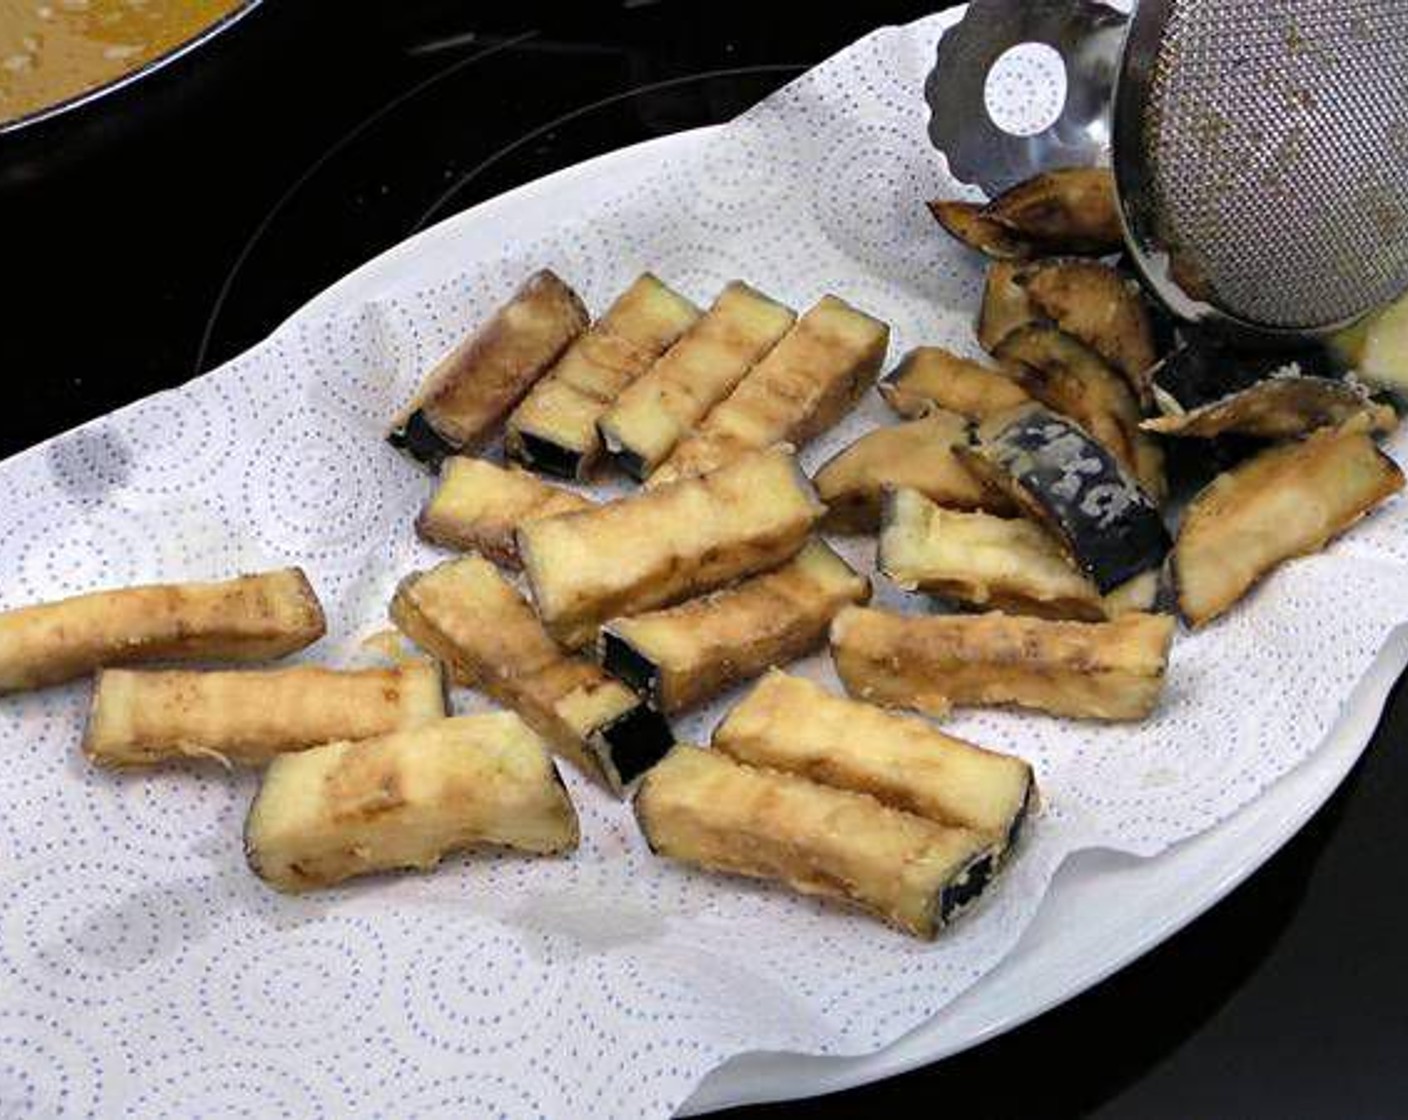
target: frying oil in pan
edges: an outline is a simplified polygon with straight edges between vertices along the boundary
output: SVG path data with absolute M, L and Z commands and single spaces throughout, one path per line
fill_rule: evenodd
M 70 98 L 143 66 L 195 36 L 242 4 L 242 0 L 0 0 L 0 123 Z

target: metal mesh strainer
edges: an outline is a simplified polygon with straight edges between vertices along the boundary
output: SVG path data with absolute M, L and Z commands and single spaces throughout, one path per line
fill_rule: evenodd
M 1311 333 L 1338 326 L 1391 299 L 1408 286 L 1408 4 L 1400 0 L 1142 0 L 1130 25 L 1115 100 L 1113 155 L 1132 250 L 1146 277 L 1173 308 L 1188 318 L 1225 318 L 1253 327 Z
M 964 20 L 943 37 L 926 91 L 932 110 L 930 134 L 957 175 L 994 193 L 1041 169 L 1101 161 L 1109 138 L 1130 254 L 1154 291 L 1181 317 L 1268 333 L 1318 334 L 1343 325 L 1408 290 L 1408 0 L 1140 0 L 1119 49 L 1119 13 L 1092 0 L 972 0 Z M 1049 44 L 1061 54 L 1070 91 L 1059 119 L 1041 134 L 1005 136 L 986 117 L 979 94 L 995 58 L 1027 40 Z M 1115 108 L 1109 133 L 1104 128 L 1112 84 Z

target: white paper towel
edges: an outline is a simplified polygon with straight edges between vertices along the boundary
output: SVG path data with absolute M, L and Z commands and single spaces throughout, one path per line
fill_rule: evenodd
M 1009 713 L 968 714 L 947 723 L 955 733 L 1026 756 L 1037 766 L 1048 805 L 997 891 L 935 944 L 916 943 L 869 920 L 765 886 L 695 873 L 650 857 L 625 806 L 569 774 L 583 824 L 583 847 L 572 859 L 535 861 L 496 853 L 453 859 L 432 875 L 385 876 L 301 900 L 274 895 L 244 869 L 239 827 L 255 781 L 207 767 L 120 777 L 89 768 L 78 753 L 87 684 L 0 700 L 6 767 L 0 790 L 0 1114 L 30 1116 L 338 1115 L 615 1117 L 668 1115 L 725 1056 L 756 1049 L 855 1054 L 879 1048 L 930 1016 L 992 967 L 1016 942 L 1063 857 L 1091 844 L 1150 855 L 1229 816 L 1316 746 L 1392 628 L 1408 619 L 1408 509 L 1398 500 L 1325 554 L 1284 567 L 1224 622 L 1176 644 L 1166 698 L 1156 718 L 1138 727 L 1105 727 Z M 381 433 L 428 365 L 537 266 L 555 267 L 599 309 L 644 266 L 702 302 L 738 276 L 800 308 L 832 290 L 894 324 L 893 355 L 924 341 L 970 350 L 980 264 L 936 230 L 921 201 L 959 192 L 926 141 L 922 83 L 946 16 L 870 35 L 716 134 L 697 156 L 663 166 L 645 183 L 452 274 L 427 269 L 416 285 L 314 321 L 299 320 L 213 374 L 0 464 L 0 606 L 13 606 L 109 585 L 210 577 L 290 562 L 305 565 L 329 608 L 330 634 L 308 657 L 343 664 L 379 629 L 396 579 L 441 557 L 415 540 L 411 523 L 431 484 L 384 445 Z M 811 467 L 888 414 L 875 399 L 803 455 Z M 1001 88 L 1038 111 L 1046 89 L 1036 74 Z M 725 703 L 680 723 L 683 736 L 702 742 Z M 842 549 L 869 570 L 874 542 L 850 541 Z M 880 581 L 878 599 L 919 609 Z M 821 657 L 800 669 L 835 682 Z

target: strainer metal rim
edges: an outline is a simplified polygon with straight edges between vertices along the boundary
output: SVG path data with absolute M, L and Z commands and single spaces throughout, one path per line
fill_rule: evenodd
M 1120 53 L 1110 112 L 1111 159 L 1119 214 L 1129 259 L 1145 285 L 1179 319 L 1226 333 L 1235 338 L 1271 343 L 1334 334 L 1378 310 L 1371 306 L 1337 321 L 1305 325 L 1281 326 L 1247 320 L 1224 308 L 1190 295 L 1173 276 L 1174 257 L 1161 238 L 1153 216 L 1155 201 L 1154 177 L 1144 146 L 1146 110 L 1150 99 L 1155 64 L 1175 0 L 1138 0 L 1129 20 Z

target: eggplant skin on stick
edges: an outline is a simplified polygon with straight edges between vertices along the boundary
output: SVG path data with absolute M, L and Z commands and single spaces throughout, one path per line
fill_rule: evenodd
M 151 662 L 227 661 L 244 662 L 276 659 L 306 647 L 325 635 L 326 621 L 319 600 L 301 569 L 290 567 L 216 582 L 148 585 L 93 592 L 58 601 L 0 612 L 0 694 L 55 685 L 91 673 L 103 666 Z
M 813 540 L 785 566 L 671 608 L 611 621 L 601 630 L 599 656 L 604 667 L 668 714 L 684 710 L 772 666 L 800 658 L 824 644 L 830 621 L 844 605 L 869 601 L 870 585 L 821 540 Z
M 1012 331 L 997 347 L 993 355 L 1014 371 L 1024 390 L 1046 406 L 1077 421 L 1087 433 L 1103 444 L 1152 499 L 1161 500 L 1167 491 L 1162 451 L 1153 437 L 1141 428 L 1142 412 L 1130 386 L 1100 355 L 1078 340 L 1053 327 L 1041 324 L 1030 324 Z
M 430 870 L 448 853 L 483 844 L 500 845 L 539 855 L 557 855 L 575 850 L 580 836 L 576 811 L 543 743 L 519 717 L 509 712 L 444 719 L 420 728 L 353 743 L 335 743 L 276 758 L 266 772 L 245 824 L 245 851 L 251 869 L 277 890 L 294 893 L 330 886 L 358 875 L 394 869 Z
M 1199 627 L 1221 615 L 1283 561 L 1316 552 L 1404 486 L 1404 473 L 1353 421 L 1348 427 L 1320 429 L 1304 439 L 1269 449 L 1216 478 L 1191 501 L 1183 516 L 1169 566 L 1180 612 L 1190 626 Z
M 1248 350 L 1204 334 L 1189 334 L 1165 354 L 1151 371 L 1151 389 L 1160 414 L 1177 417 L 1256 387 L 1285 379 L 1307 378 L 1348 387 L 1352 384 L 1343 377 L 1341 366 L 1324 345 L 1313 343 L 1297 345 L 1287 350 Z M 1286 437 L 1295 433 L 1283 430 L 1263 434 Z
M 774 670 L 766 675 L 714 730 L 711 745 L 741 763 L 792 773 L 829 786 L 869 794 L 885 804 L 947 826 L 968 828 L 991 837 L 1002 854 L 1014 846 L 1036 797 L 1032 768 L 1025 761 L 946 735 L 922 719 L 897 714 L 864 702 L 833 694 L 813 681 Z
M 954 449 L 975 475 L 1008 495 L 1027 514 L 1049 529 L 1078 567 L 1104 595 L 1162 563 L 1171 542 L 1157 507 L 1108 449 L 1073 420 L 1033 404 L 991 417 L 977 428 L 978 444 Z
M 115 767 L 143 766 L 193 756 L 207 756 L 234 763 L 260 766 L 280 754 L 330 742 L 362 739 L 443 719 L 446 714 L 445 685 L 438 664 L 412 661 L 392 668 L 340 670 L 304 665 L 268 670 L 101 670 L 97 676 L 83 750 L 93 763 Z
M 509 417 L 505 437 L 506 454 L 531 468 L 570 479 L 586 479 L 603 451 L 597 423 L 623 390 L 632 383 L 701 316 L 698 308 L 651 274 L 644 273 L 618 298 L 603 317 L 573 344 Z
M 678 444 L 792 327 L 797 317 L 794 311 L 741 282 L 733 281 L 724 288 L 707 312 L 648 370 L 624 390 L 597 423 L 602 438 L 618 467 L 639 481 L 645 481 Z
M 995 875 L 999 855 L 990 836 L 967 829 L 950 827 L 888 807 L 867 794 L 833 788 L 790 774 L 742 765 L 720 753 L 683 745 L 675 747 L 646 778 L 635 795 L 636 820 L 654 854 L 711 870 L 782 882 L 802 893 L 849 901 L 875 914 L 908 933 L 929 939 L 983 893 Z
M 1162 693 L 1175 623 L 1172 616 L 1130 613 L 1108 622 L 1088 623 L 1018 617 L 995 612 L 980 615 L 908 616 L 854 606 L 839 613 L 831 629 L 831 647 L 836 667 L 848 693 L 871 702 L 941 715 L 952 706 L 1014 705 L 1068 717 L 1110 721 L 1138 721 L 1152 713 Z
M 388 438 L 392 445 L 432 467 L 452 453 L 478 450 L 535 383 L 586 328 L 590 318 L 578 295 L 554 273 L 544 270 L 533 274 L 493 316 L 432 368 L 405 415 L 395 423 Z
M 1314 376 L 1289 375 L 1271 377 L 1216 400 L 1173 415 L 1165 415 L 1142 421 L 1142 429 L 1168 436 L 1213 439 L 1229 434 L 1271 439 L 1284 439 L 1301 437 L 1319 428 L 1355 422 L 1376 433 L 1387 433 L 1397 427 L 1398 417 L 1391 405 L 1375 400 L 1362 386 L 1346 381 Z
M 776 448 L 743 457 L 709 474 L 654 488 L 584 511 L 528 522 L 518 530 L 518 547 L 538 612 L 551 635 L 571 650 L 594 642 L 599 627 L 612 619 L 662 607 L 715 589 L 732 581 L 779 565 L 800 551 L 825 509 L 788 450 Z
M 889 495 L 879 545 L 878 566 L 899 588 L 920 591 L 974 607 L 1055 619 L 1098 621 L 1134 610 L 1149 611 L 1158 594 L 1158 570 L 1150 569 L 1105 596 L 1071 562 L 1052 535 L 1035 521 L 941 508 L 914 490 L 902 488 Z
M 389 608 L 393 622 L 409 639 L 447 665 L 457 682 L 480 691 L 516 712 L 557 749 L 618 793 L 663 755 L 673 743 L 672 732 L 663 717 L 592 661 L 565 653 L 551 638 L 524 597 L 483 557 L 471 555 L 404 578 Z

